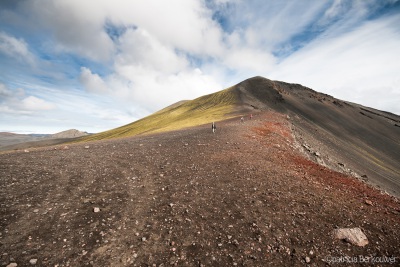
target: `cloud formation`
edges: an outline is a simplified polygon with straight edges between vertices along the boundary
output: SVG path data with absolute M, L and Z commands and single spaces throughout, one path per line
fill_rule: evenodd
M 27 63 L 31 65 L 33 65 L 35 61 L 35 58 L 33 54 L 29 51 L 27 43 L 23 40 L 22 39 L 18 39 L 3 32 L 0 32 L 0 53 L 2 53 L 14 59 L 22 61 L 23 63 Z
M 225 0 L 173 0 L 169 1 L 151 0 L 147 1 L 107 0 L 61 0 L 55 1 L 31 0 L 12 3 L 7 0 L 0 10 L 0 56 L 13 66 L 14 73 L 0 64 L 0 80 L 10 88 L 22 88 L 31 95 L 17 98 L 21 105 L 25 102 L 25 107 L 50 107 L 69 110 L 62 98 L 77 97 L 79 103 L 85 99 L 96 112 L 83 109 L 94 124 L 99 124 L 107 118 L 99 110 L 105 110 L 122 118 L 104 122 L 111 128 L 124 121 L 132 121 L 182 99 L 190 99 L 219 90 L 252 76 L 259 75 L 269 78 L 302 84 L 337 97 L 400 114 L 400 108 L 396 103 L 400 102 L 398 73 L 400 58 L 400 5 L 398 0 L 343 1 L 337 0 L 306 2 L 301 1 Z M 40 104 L 41 99 L 46 101 L 41 89 L 49 93 L 45 98 L 55 100 Z M 34 71 L 24 67 L 23 63 L 35 64 Z M 10 92 L 0 87 L 0 96 Z M 71 116 L 78 116 L 75 111 L 71 111 Z
M 31 115 L 38 111 L 51 110 L 56 108 L 55 104 L 44 100 L 35 96 L 30 95 L 26 95 L 26 93 L 23 89 L 19 88 L 15 90 L 11 90 L 5 85 L 0 83 L 0 111 L 12 115 L 17 115 L 21 114 L 26 115 Z

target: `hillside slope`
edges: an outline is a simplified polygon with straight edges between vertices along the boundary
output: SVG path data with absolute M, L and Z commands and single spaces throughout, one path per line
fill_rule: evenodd
M 217 121 L 231 117 L 234 114 L 238 100 L 237 95 L 229 88 L 216 93 L 200 97 L 190 101 L 181 101 L 142 119 L 121 127 L 107 131 L 82 138 L 80 141 L 90 141 L 130 136 L 146 133 L 151 133 L 175 130 L 203 124 L 210 123 L 213 121 Z
M 291 119 L 298 141 L 309 158 L 323 165 L 329 166 L 331 169 L 350 174 L 380 187 L 391 194 L 400 196 L 400 116 L 352 103 L 346 102 L 325 94 L 320 93 L 301 85 L 269 80 L 261 77 L 255 77 L 244 81 L 233 87 L 239 94 L 242 106 L 250 112 L 254 112 L 271 109 L 288 115 Z

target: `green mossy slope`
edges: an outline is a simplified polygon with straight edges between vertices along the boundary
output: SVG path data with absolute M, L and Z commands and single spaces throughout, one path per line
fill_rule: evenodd
M 107 131 L 85 137 L 79 139 L 79 141 L 92 141 L 105 139 L 125 137 L 148 133 L 152 133 L 176 130 L 208 123 L 225 119 L 231 117 L 235 107 L 238 102 L 238 96 L 232 88 L 229 88 L 213 94 L 203 96 L 193 100 L 184 102 L 176 105 L 172 105 L 144 118 L 129 124 Z

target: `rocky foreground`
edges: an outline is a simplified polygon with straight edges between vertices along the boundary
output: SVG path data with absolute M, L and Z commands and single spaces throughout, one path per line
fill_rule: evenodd
M 301 152 L 292 131 L 292 125 L 286 116 L 272 112 L 256 114 L 252 120 L 233 119 L 217 124 L 217 132 L 213 134 L 210 125 L 174 132 L 115 140 L 67 145 L 0 154 L 0 246 L 1 266 L 303 266 L 307 265 L 316 266 L 400 266 L 400 203 L 397 199 L 372 188 L 352 177 L 330 170 L 307 159 Z

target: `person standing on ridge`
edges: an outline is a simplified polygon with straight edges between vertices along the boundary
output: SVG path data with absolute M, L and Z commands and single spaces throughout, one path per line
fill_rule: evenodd
M 213 121 L 212 123 L 212 132 L 215 133 L 216 129 L 216 125 Z

